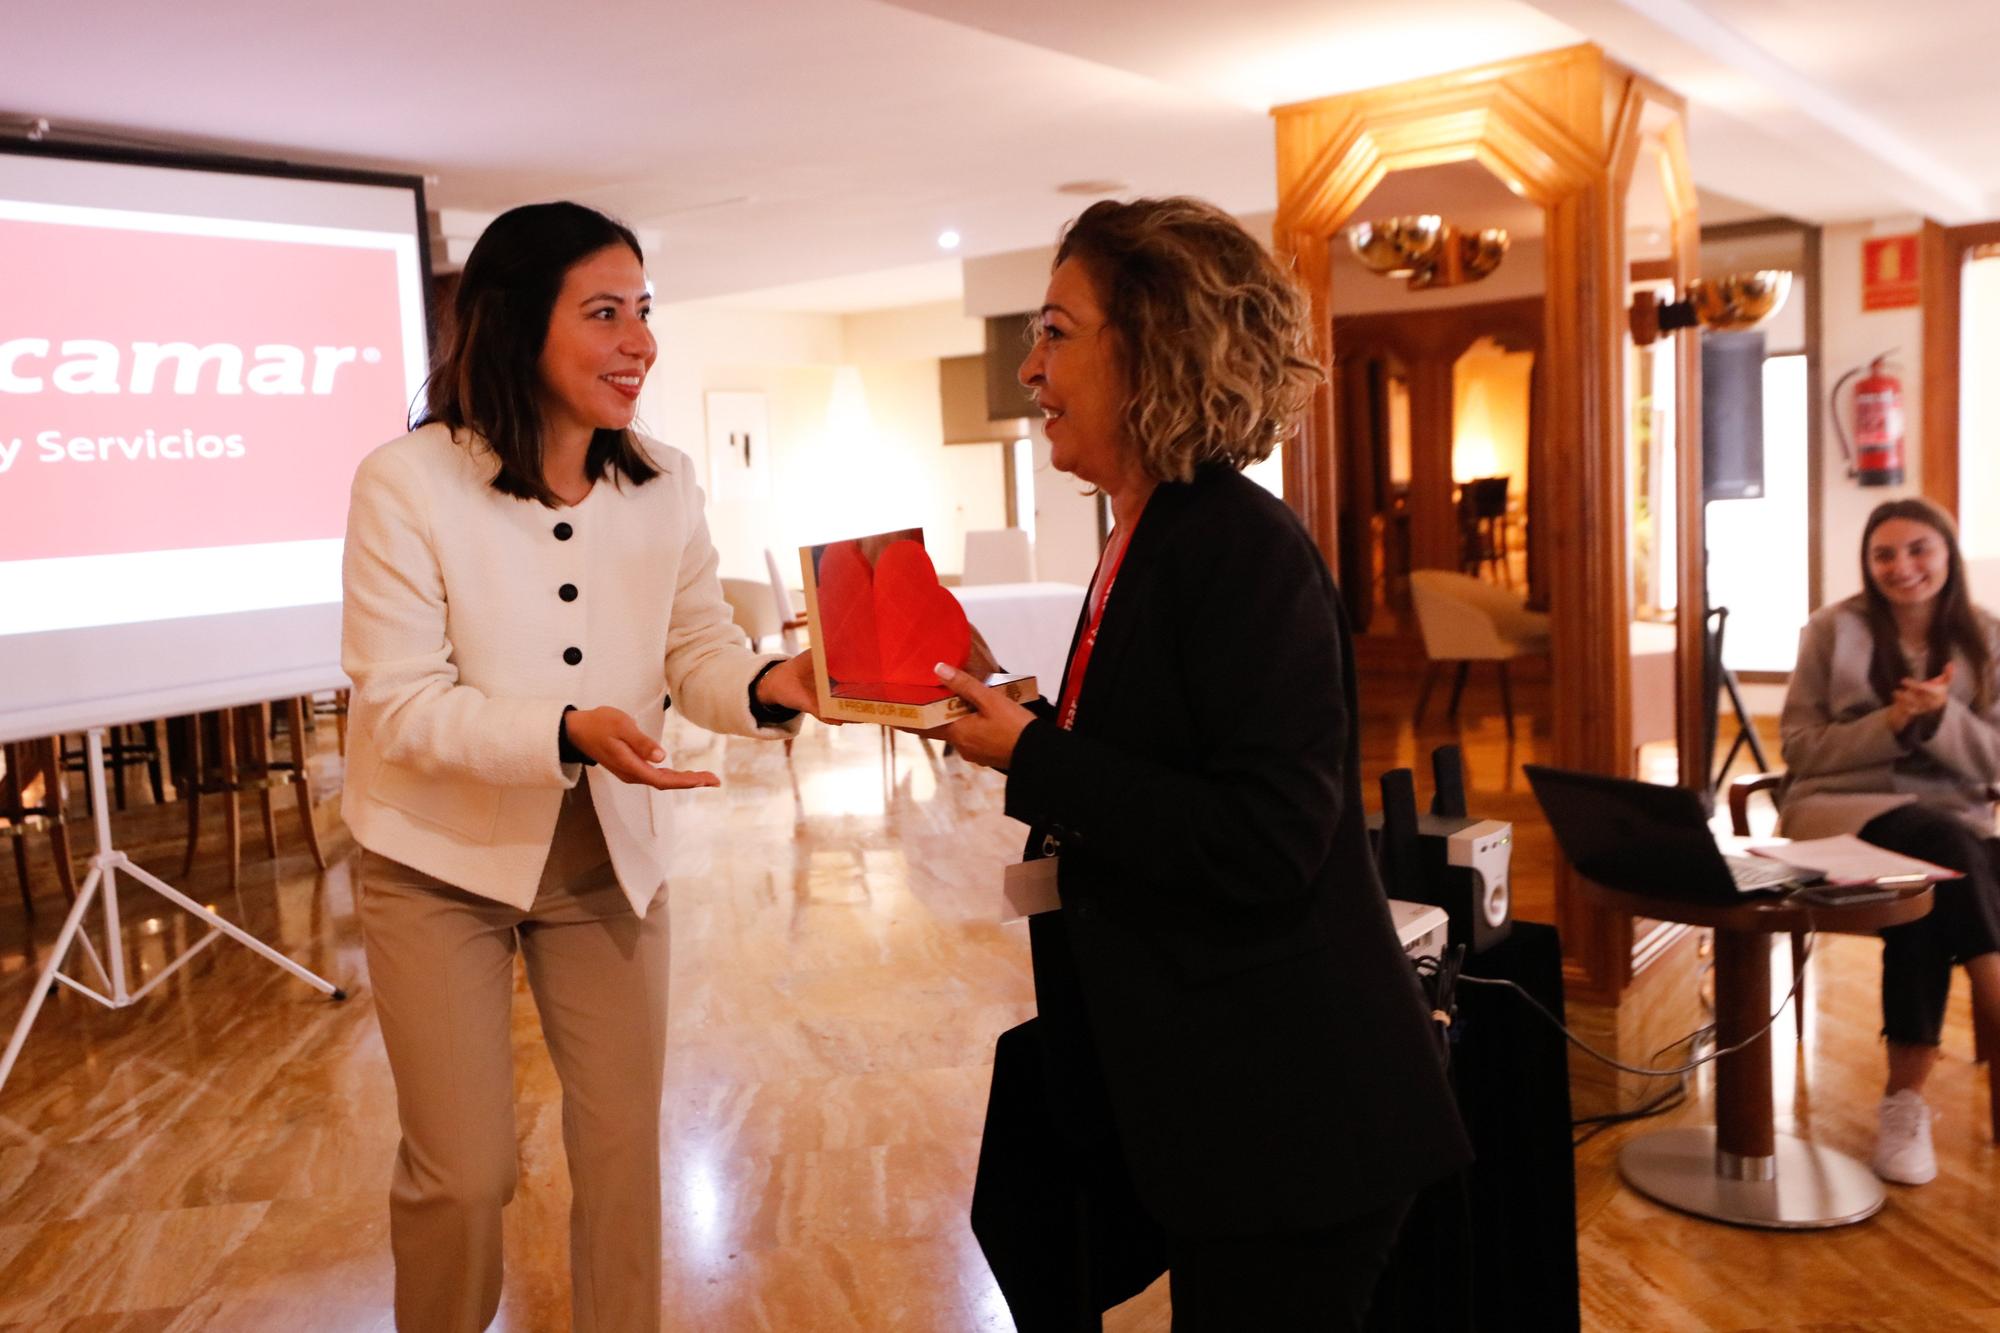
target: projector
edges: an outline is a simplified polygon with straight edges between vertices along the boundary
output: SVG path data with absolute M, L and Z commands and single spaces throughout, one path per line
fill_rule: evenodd
M 1413 959 L 1425 957 L 1441 957 L 1448 946 L 1448 919 L 1444 911 L 1436 905 L 1389 899 L 1388 903 L 1399 940 L 1407 956 Z

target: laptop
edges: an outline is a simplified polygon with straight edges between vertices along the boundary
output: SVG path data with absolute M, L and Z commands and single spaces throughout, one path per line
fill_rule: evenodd
M 1816 882 L 1820 877 L 1812 871 L 1765 858 L 1725 855 L 1717 845 L 1699 795 L 1685 788 L 1529 764 L 1523 767 L 1562 851 L 1577 872 L 1608 887 L 1700 902 L 1730 903 L 1752 893 L 1781 891 Z

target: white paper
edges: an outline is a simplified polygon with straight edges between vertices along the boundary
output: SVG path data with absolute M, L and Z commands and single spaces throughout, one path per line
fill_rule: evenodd
M 1749 848 L 1754 854 L 1823 873 L 1829 883 L 1840 885 L 1869 884 L 1884 880 L 1921 876 L 1924 882 L 1960 878 L 1960 872 L 1878 847 L 1848 833 L 1829 837 L 1768 844 Z

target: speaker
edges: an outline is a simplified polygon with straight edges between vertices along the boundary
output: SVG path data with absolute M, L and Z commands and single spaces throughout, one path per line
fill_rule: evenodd
M 1759 498 L 1764 494 L 1763 393 L 1764 333 L 1750 332 L 1703 335 L 1701 345 L 1702 435 L 1704 498 L 1708 500 Z
M 1461 814 L 1417 814 L 1413 773 L 1407 768 L 1386 772 L 1380 780 L 1383 804 L 1377 858 L 1390 897 L 1442 907 L 1449 920 L 1449 944 L 1464 944 L 1471 953 L 1480 953 L 1507 938 L 1512 926 L 1510 872 L 1513 829 L 1507 821 L 1476 820 Z M 1457 784 L 1440 793 L 1446 803 L 1463 807 L 1462 761 L 1455 747 L 1440 747 L 1454 752 L 1441 763 L 1434 751 L 1434 773 Z
M 1418 822 L 1413 773 L 1406 767 L 1384 772 L 1379 781 L 1383 807 L 1380 819 L 1370 819 L 1371 830 L 1377 830 L 1376 853 L 1378 869 L 1388 896 L 1402 901 L 1432 903 L 1421 867 L 1418 845 Z
M 1463 818 L 1467 815 L 1467 807 L 1462 752 L 1456 743 L 1437 746 L 1431 753 L 1434 785 L 1431 811 L 1433 815 Z

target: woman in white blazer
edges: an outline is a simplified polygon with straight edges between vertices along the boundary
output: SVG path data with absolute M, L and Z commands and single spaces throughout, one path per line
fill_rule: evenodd
M 1872 1167 L 1884 1180 L 1917 1186 L 1935 1178 L 1936 1163 L 1924 1084 L 1935 1061 L 1954 964 L 1966 968 L 1975 1006 L 2000 1022 L 2000 839 L 1995 839 L 1994 802 L 2000 771 L 2000 622 L 1972 603 L 1953 522 L 1933 504 L 1914 497 L 1879 504 L 1865 523 L 1861 546 L 1863 592 L 1816 612 L 1804 629 L 1780 724 L 1787 772 L 1780 793 L 1780 832 L 1795 839 L 1851 832 L 1873 843 L 1958 870 L 1964 877 L 1937 883 L 1929 916 L 1883 931 L 1882 1005 L 1889 1064 Z
M 424 424 L 368 456 L 354 481 L 344 565 L 343 663 L 354 684 L 343 813 L 362 849 L 358 904 L 374 997 L 397 1090 L 402 1136 L 390 1197 L 398 1327 L 427 1333 L 482 1330 L 496 1314 L 501 1290 L 501 1210 L 517 1179 L 509 1014 L 515 952 L 521 952 L 563 1092 L 563 1136 L 572 1179 L 572 1306 L 577 1330 L 655 1330 L 660 1324 L 660 1121 L 669 945 L 661 846 L 670 837 L 668 792 L 718 784 L 714 774 L 666 769 L 659 739 L 668 707 L 717 732 L 783 737 L 814 698 L 806 659 L 761 656 L 745 648 L 722 594 L 690 460 L 631 431 L 639 389 L 656 356 L 641 249 L 630 231 L 588 208 L 559 202 L 515 209 L 494 220 L 467 260 L 428 390 Z

